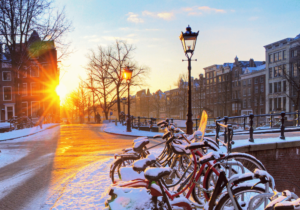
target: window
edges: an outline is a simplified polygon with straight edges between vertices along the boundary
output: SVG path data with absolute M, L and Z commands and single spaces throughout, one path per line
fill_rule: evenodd
M 297 77 L 297 63 L 294 63 L 292 66 L 292 75 L 293 77 Z
M 28 116 L 28 102 L 22 102 L 22 115 L 24 116 Z
M 269 93 L 272 93 L 272 83 L 269 83 Z
M 243 99 L 243 108 L 246 108 L 246 99 Z
M 287 110 L 286 109 L 286 97 L 283 97 L 283 111 Z
M 218 82 L 221 82 L 221 76 L 218 76 Z
M 272 63 L 273 61 L 273 55 L 271 54 L 269 54 L 269 63 Z
M 264 86 L 265 85 L 261 84 L 260 92 L 263 93 L 264 91 Z
M 214 78 L 214 82 L 215 84 L 217 80 L 215 79 L 217 78 Z
M 263 105 L 264 103 L 264 97 L 262 96 L 260 96 L 260 105 Z
M 22 86 L 22 94 L 21 92 L 22 96 L 27 96 L 27 83 L 23 83 Z
M 255 80 L 255 84 L 258 84 L 258 78 L 255 78 L 254 82 Z
M 250 97 L 251 93 L 251 88 L 249 88 L 248 90 L 248 94 Z
M 278 68 L 278 77 L 282 76 L 282 68 L 284 67 L 280 66 Z
M 22 77 L 25 78 L 27 77 L 27 67 L 24 67 L 23 70 L 21 70 Z
M 251 85 L 251 79 L 248 79 L 248 85 Z
M 246 89 L 243 89 L 243 96 L 246 96 Z
M 246 80 L 243 80 L 243 86 L 247 85 L 246 84 Z
M 3 86 L 3 100 L 6 101 L 11 101 L 12 99 L 12 87 L 8 86 Z
M 272 109 L 272 99 L 269 99 L 269 110 L 271 113 Z
M 30 67 L 30 71 L 31 77 L 39 77 L 39 69 L 37 65 L 33 65 Z
M 281 54 L 281 52 L 276 52 L 278 53 L 274 53 L 274 62 L 278 61 L 282 59 Z
M 278 92 L 281 92 L 281 82 L 278 82 L 277 85 L 278 86 L 277 89 Z
M 248 106 L 250 109 L 251 105 L 251 99 L 249 97 L 248 102 Z
M 283 81 L 283 92 L 286 92 L 286 81 Z
M 297 55 L 297 50 L 292 50 L 291 53 L 291 57 L 296 57 Z
M 272 78 L 272 68 L 269 68 L 269 78 Z
M 31 95 L 33 96 L 38 95 L 39 92 L 38 83 L 31 83 Z
M 286 73 L 286 64 L 285 64 L 283 65 L 282 66 L 282 71 L 283 69 L 282 74 L 283 75 L 287 74 Z
M 278 98 L 278 109 L 281 110 L 281 98 Z
M 257 98 L 255 98 L 254 101 L 254 106 L 257 106 L 258 105 Z
M 274 67 L 274 77 L 277 77 L 278 75 L 278 66 L 276 67 Z
M 255 93 L 258 93 L 258 86 L 255 86 Z
M 275 93 L 279 92 L 277 90 L 277 83 L 274 83 L 274 93 Z
M 260 83 L 263 83 L 264 81 L 264 77 L 260 77 Z
M 274 98 L 274 110 L 277 110 L 277 98 Z
M 3 71 L 2 74 L 2 81 L 11 81 L 11 72 L 9 71 Z
M 38 112 L 40 108 L 40 103 L 35 101 L 32 101 L 31 104 L 31 117 L 34 118 L 38 117 Z
M 264 114 L 264 111 L 262 107 L 260 110 L 260 114 Z
M 286 50 L 283 50 L 282 55 L 283 53 L 283 59 L 286 59 L 287 55 L 286 57 Z

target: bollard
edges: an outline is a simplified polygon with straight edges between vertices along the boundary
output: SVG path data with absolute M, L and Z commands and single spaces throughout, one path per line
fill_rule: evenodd
M 171 118 L 171 123 L 173 123 L 173 118 Z
M 249 115 L 250 121 L 249 120 L 250 124 L 250 127 L 249 132 L 250 138 L 247 140 L 250 142 L 254 142 L 253 135 L 253 121 L 254 115 L 252 113 Z
M 224 143 L 226 144 L 228 142 L 227 135 L 227 130 L 225 127 L 224 134 Z M 226 115 L 224 118 L 224 124 L 227 125 L 228 119 L 228 118 Z
M 140 130 L 140 117 L 138 115 L 138 130 Z
M 285 140 L 284 131 L 285 130 L 284 123 L 285 112 L 281 112 L 281 128 L 280 126 L 281 132 L 280 139 Z
M 228 153 L 231 153 L 232 145 L 233 130 L 232 126 L 230 123 L 227 128 L 228 130 L 228 135 L 227 139 L 228 137 L 227 149 Z

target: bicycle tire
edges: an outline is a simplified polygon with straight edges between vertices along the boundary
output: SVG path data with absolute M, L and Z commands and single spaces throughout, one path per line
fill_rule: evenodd
M 251 198 L 255 196 L 254 193 L 258 193 L 261 194 L 265 193 L 265 189 L 263 187 L 255 186 L 256 187 L 248 186 L 243 186 L 235 188 L 232 192 L 233 194 L 239 202 L 240 196 L 243 192 L 243 199 L 248 198 L 249 198 L 248 202 L 249 202 Z M 232 207 L 231 200 L 227 192 L 223 197 L 221 197 L 215 209 L 216 210 L 228 209 L 228 208 Z M 265 199 L 261 198 L 257 204 L 257 205 L 261 205 L 265 202 L 262 201 Z M 246 196 L 245 197 L 245 193 L 250 193 Z M 243 203 L 246 201 L 243 201 L 239 203 Z M 263 207 L 262 209 L 264 209 Z M 231 206 L 230 205 L 231 203 Z
M 115 161 L 114 162 L 111 166 L 110 175 L 110 177 L 112 181 L 112 183 L 114 183 L 121 180 L 120 173 L 119 169 L 120 169 L 121 166 L 128 166 L 132 165 L 132 163 L 136 160 L 140 159 L 139 157 L 135 156 L 129 156 L 131 157 L 127 157 L 119 158 Z
M 229 161 L 233 159 L 237 161 L 242 163 L 244 167 L 248 169 L 249 170 L 244 172 L 249 172 L 249 171 L 253 172 L 257 168 L 262 170 L 266 170 L 263 164 L 257 159 L 253 156 L 248 154 L 242 153 L 232 153 L 225 157 L 227 158 L 222 159 L 223 161 L 225 160 Z M 207 190 L 211 187 L 214 187 L 218 178 L 219 177 L 216 177 L 213 171 L 214 170 L 209 170 L 208 175 L 207 173 L 207 178 L 205 181 L 205 190 Z M 201 203 L 201 202 L 198 197 L 198 196 L 201 192 L 200 188 L 196 193 L 197 188 L 195 187 L 192 192 L 192 195 L 194 199 L 197 203 Z M 203 192 L 203 194 L 210 198 L 211 194 L 208 192 Z M 217 165 L 213 166 L 218 170 L 221 169 L 221 166 L 217 164 Z M 227 177 L 229 177 L 229 170 L 224 171 L 226 172 Z M 200 184 L 202 175 L 199 180 L 200 180 Z M 202 199 L 203 197 L 200 196 Z

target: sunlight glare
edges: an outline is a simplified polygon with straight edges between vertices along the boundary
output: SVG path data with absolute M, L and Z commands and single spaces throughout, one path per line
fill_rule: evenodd
M 63 101 L 65 98 L 67 94 L 67 90 L 65 86 L 66 85 L 64 85 L 60 83 L 56 88 L 56 93 L 60 96 L 60 100 Z

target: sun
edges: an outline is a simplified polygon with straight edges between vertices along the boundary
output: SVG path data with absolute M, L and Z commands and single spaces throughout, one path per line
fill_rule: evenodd
M 58 95 L 60 96 L 60 100 L 63 101 L 65 98 L 67 94 L 67 90 L 65 86 L 64 85 L 60 83 L 56 88 L 55 90 Z

